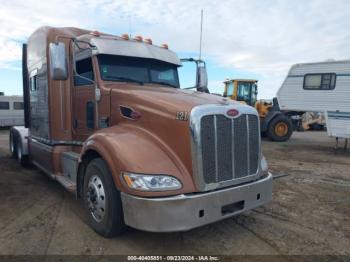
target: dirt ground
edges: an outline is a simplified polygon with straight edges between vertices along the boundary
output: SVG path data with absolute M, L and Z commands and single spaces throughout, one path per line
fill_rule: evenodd
M 340 149 L 336 155 L 333 150 L 334 142 L 323 132 L 314 132 L 294 133 L 290 141 L 282 143 L 263 141 L 263 150 L 273 174 L 281 177 L 274 180 L 273 193 L 273 201 L 265 206 L 233 218 L 183 233 L 149 233 L 131 229 L 121 236 L 113 239 L 103 239 L 86 225 L 81 205 L 72 194 L 68 193 L 56 182 L 51 180 L 43 173 L 34 168 L 22 169 L 17 162 L 9 157 L 7 131 L 0 131 L 0 254 L 72 254 L 76 255 L 103 254 L 174 254 L 319 254 L 350 255 L 350 153 Z

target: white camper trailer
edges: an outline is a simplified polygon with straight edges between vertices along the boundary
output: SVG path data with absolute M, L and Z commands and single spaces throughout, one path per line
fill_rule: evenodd
M 285 80 L 277 93 L 278 100 L 281 110 L 285 111 L 306 112 L 323 112 L 325 115 L 328 135 L 341 138 L 350 138 L 350 60 L 345 61 L 331 61 L 312 63 L 296 64 L 292 66 Z
M 23 126 L 24 124 L 24 114 L 23 101 L 23 97 L 21 96 L 0 96 L 0 127 L 19 126 Z

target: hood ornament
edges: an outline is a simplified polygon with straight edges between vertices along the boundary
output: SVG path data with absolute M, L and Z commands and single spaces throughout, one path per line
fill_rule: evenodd
M 221 98 L 223 99 L 219 101 L 219 103 L 225 105 L 229 104 L 228 101 L 228 99 L 226 98 Z

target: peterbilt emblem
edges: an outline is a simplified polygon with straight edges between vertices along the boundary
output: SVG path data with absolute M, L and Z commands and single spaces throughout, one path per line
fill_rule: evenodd
M 235 116 L 239 115 L 239 111 L 235 109 L 231 109 L 227 111 L 226 114 L 231 117 L 237 117 Z

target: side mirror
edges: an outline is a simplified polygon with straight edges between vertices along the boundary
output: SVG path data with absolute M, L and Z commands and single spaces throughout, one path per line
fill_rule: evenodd
M 206 67 L 201 65 L 198 65 L 197 70 L 197 79 L 196 83 L 197 91 L 209 93 L 208 86 L 208 81 Z
M 50 74 L 52 79 L 55 80 L 67 80 L 68 78 L 68 74 L 67 61 L 65 45 L 62 41 L 57 43 L 50 43 L 49 48 L 49 52 Z

